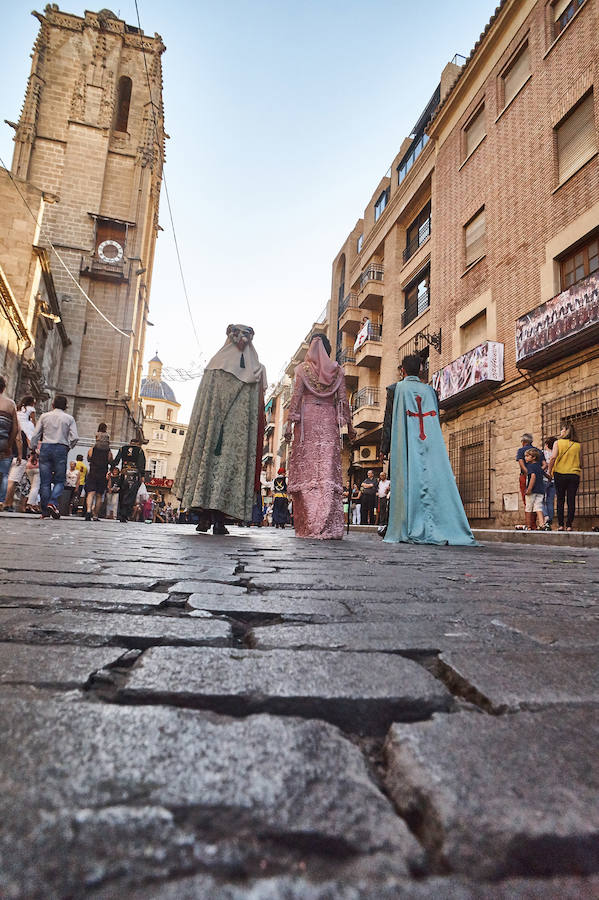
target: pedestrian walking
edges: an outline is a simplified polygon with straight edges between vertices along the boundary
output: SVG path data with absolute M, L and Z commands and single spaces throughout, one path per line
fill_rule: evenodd
M 111 451 L 105 423 L 100 423 L 96 437 L 96 443 L 88 452 L 89 470 L 85 485 L 86 493 L 86 521 L 98 521 L 100 508 L 107 489 L 107 473 L 113 459 Z
M 576 505 L 576 497 L 579 487 L 582 468 L 581 463 L 581 444 L 577 441 L 574 426 L 570 424 L 561 429 L 560 436 L 554 444 L 549 464 L 549 474 L 554 476 L 557 504 L 558 531 L 572 531 Z M 564 508 L 567 497 L 567 517 L 564 524 Z
M 325 539 L 342 539 L 344 529 L 340 426 L 348 425 L 350 441 L 356 439 L 347 397 L 343 367 L 330 359 L 331 346 L 326 335 L 318 333 L 313 335 L 305 360 L 296 368 L 294 386 L 284 438 L 291 441 L 293 425 L 293 441 L 290 454 L 288 488 L 293 501 L 295 533 L 298 537 Z
M 39 454 L 35 451 L 31 451 L 27 463 L 26 472 L 26 476 L 29 482 L 29 490 L 27 495 L 22 498 L 20 511 L 28 513 L 40 513 L 39 500 L 40 479 L 39 470 Z
M 0 511 L 4 506 L 7 489 L 9 472 L 14 458 L 21 462 L 22 450 L 21 435 L 18 422 L 16 406 L 13 400 L 5 396 L 6 384 L 4 377 L 0 375 Z
M 22 450 L 20 458 L 13 457 L 8 475 L 6 495 L 4 505 L 4 512 L 12 512 L 14 507 L 14 495 L 25 477 L 30 441 L 35 429 L 35 414 L 34 399 L 32 395 L 25 395 L 17 405 L 17 417 L 20 433 Z
M 85 483 L 87 476 L 88 468 L 84 461 L 82 453 L 76 456 L 76 467 L 80 473 L 79 484 L 73 500 L 72 507 L 73 513 L 77 514 L 81 497 L 84 496 L 85 487 Z
M 31 440 L 31 449 L 35 449 L 40 441 L 42 444 L 39 456 L 41 512 L 42 518 L 60 518 L 58 502 L 64 488 L 66 473 L 68 451 L 78 443 L 78 433 L 74 418 L 66 412 L 67 404 L 67 397 L 58 393 L 54 398 L 52 411 L 42 414 L 38 422 Z

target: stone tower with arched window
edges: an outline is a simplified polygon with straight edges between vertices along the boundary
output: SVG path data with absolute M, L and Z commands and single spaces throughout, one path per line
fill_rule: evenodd
M 52 267 L 61 316 L 72 342 L 64 351 L 57 384 L 49 387 L 66 393 L 84 442 L 93 439 L 98 421 L 107 422 L 113 446 L 131 437 L 142 420 L 139 396 L 146 324 L 158 223 L 158 208 L 164 151 L 161 58 L 165 48 L 159 35 L 149 37 L 105 8 L 81 17 L 60 11 L 56 4 L 48 4 L 43 14 L 33 13 L 40 22 L 25 99 L 16 131 L 12 174 L 40 188 L 53 203 L 46 209 L 40 243 L 47 246 L 49 236 L 70 271 L 99 310 L 125 334 L 117 333 L 88 302 L 51 251 Z

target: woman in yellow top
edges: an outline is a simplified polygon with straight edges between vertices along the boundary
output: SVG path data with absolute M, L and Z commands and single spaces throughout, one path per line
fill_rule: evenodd
M 576 495 L 579 487 L 581 471 L 581 445 L 576 439 L 575 429 L 571 424 L 562 428 L 559 438 L 554 444 L 548 468 L 549 476 L 553 474 L 557 501 L 558 531 L 564 531 L 564 502 L 567 496 L 567 509 L 566 530 L 571 532 L 575 511 Z

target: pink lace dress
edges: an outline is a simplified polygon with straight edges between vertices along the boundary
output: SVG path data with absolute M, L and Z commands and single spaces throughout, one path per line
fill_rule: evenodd
M 294 389 L 288 419 L 294 423 L 294 433 L 289 462 L 288 490 L 292 497 L 295 533 L 299 537 L 322 539 L 339 539 L 343 538 L 344 526 L 341 466 L 340 425 L 352 424 L 342 368 L 332 385 L 325 389 L 318 383 L 309 364 L 305 363 L 296 368 Z

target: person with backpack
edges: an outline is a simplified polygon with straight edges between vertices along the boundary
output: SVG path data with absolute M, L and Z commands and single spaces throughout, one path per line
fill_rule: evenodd
M 14 458 L 20 465 L 22 457 L 22 443 L 15 402 L 4 395 L 6 388 L 6 380 L 0 375 L 0 510 L 3 509 L 7 490 L 8 474 Z

